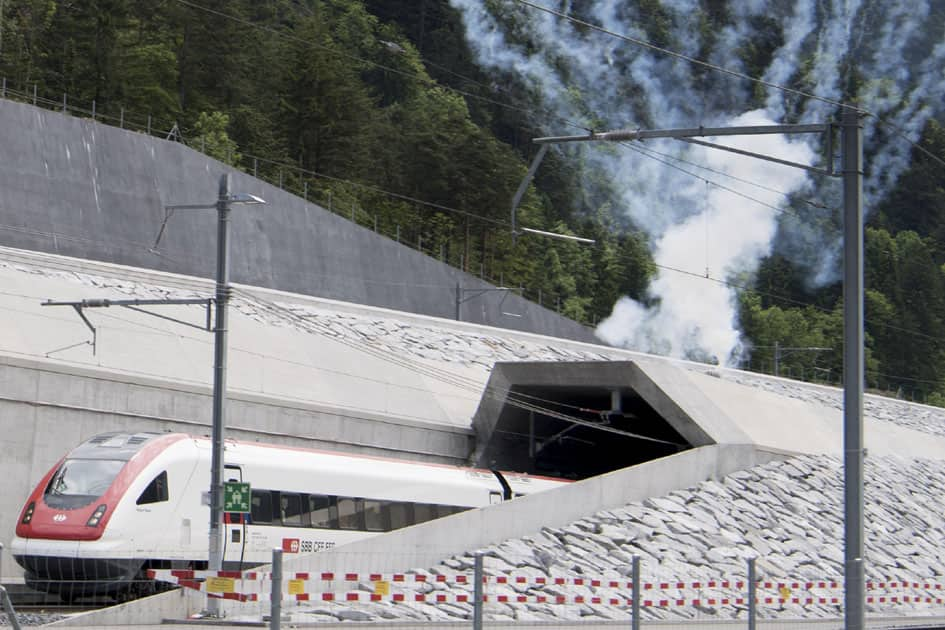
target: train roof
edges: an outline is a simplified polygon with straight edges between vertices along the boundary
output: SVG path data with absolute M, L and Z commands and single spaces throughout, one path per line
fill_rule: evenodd
M 83 442 L 69 453 L 68 457 L 75 459 L 102 459 L 128 461 L 148 443 L 163 436 L 178 435 L 184 434 L 174 434 L 142 431 L 140 432 L 111 432 L 99 434 Z
M 210 441 L 209 436 L 179 433 L 139 431 L 135 432 L 115 432 L 98 434 L 78 445 L 67 455 L 71 459 L 102 459 L 127 461 L 149 444 L 160 438 L 168 439 L 168 445 L 181 440 Z M 492 471 L 470 467 L 415 461 L 407 459 L 387 458 L 378 456 L 276 444 L 227 439 L 225 443 L 243 451 L 260 449 L 259 453 L 273 450 L 302 455 L 311 455 L 335 458 L 339 461 L 350 460 L 383 462 L 407 467 L 416 466 L 477 473 L 492 478 Z M 512 481 L 546 480 L 556 482 L 566 482 L 570 480 L 506 471 L 501 471 L 506 478 Z

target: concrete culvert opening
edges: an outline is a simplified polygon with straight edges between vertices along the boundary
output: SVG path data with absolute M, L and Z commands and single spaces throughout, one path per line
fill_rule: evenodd
M 713 442 L 703 430 L 687 415 L 634 362 L 576 362 L 572 363 L 501 363 L 496 365 L 473 422 L 477 441 L 472 463 L 479 467 L 575 479 L 582 479 L 649 461 Z

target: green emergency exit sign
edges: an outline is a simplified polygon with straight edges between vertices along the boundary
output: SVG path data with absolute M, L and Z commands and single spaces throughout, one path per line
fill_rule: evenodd
M 234 513 L 250 513 L 250 509 L 251 491 L 249 483 L 231 482 L 226 482 L 224 485 L 224 511 Z

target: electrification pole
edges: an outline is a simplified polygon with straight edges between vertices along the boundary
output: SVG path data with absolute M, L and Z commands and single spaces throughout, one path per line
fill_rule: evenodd
M 863 173 L 862 140 L 862 125 L 859 111 L 852 108 L 844 108 L 841 121 L 842 163 L 844 209 L 844 446 L 845 630 L 863 630 L 865 605 L 863 556 L 864 470 L 863 427 L 864 350 L 863 314 L 864 310 L 862 177 Z
M 228 328 L 227 309 L 231 290 L 229 284 L 229 217 L 231 204 L 265 204 L 265 201 L 253 195 L 242 193 L 230 194 L 229 174 L 225 173 L 220 176 L 218 198 L 214 205 L 205 204 L 168 206 L 165 211 L 182 210 L 217 209 L 217 236 L 213 379 L 211 477 L 209 493 L 210 515 L 208 534 L 208 570 L 213 571 L 222 570 L 223 560 L 222 531 L 226 389 L 227 363 L 227 336 Z M 207 610 L 210 616 L 219 617 L 219 600 L 208 597 Z M 159 241 L 170 214 L 168 212 L 158 237 Z
M 223 489 L 222 485 L 224 449 L 227 340 L 227 311 L 230 289 L 228 282 L 229 252 L 229 174 L 223 174 L 220 179 L 217 206 L 217 240 L 214 344 L 211 472 L 208 570 L 221 571 L 223 561 L 221 527 L 223 508 Z M 217 600 L 208 598 L 208 610 L 216 616 L 219 610 Z
M 853 106 L 844 105 L 841 122 L 842 169 L 844 206 L 844 491 L 845 583 L 845 630 L 862 630 L 864 626 L 863 513 L 863 396 L 864 380 L 863 285 L 862 146 L 861 112 Z M 782 125 L 630 131 L 622 130 L 574 136 L 536 138 L 534 142 L 542 144 L 595 141 L 628 141 L 655 138 L 671 138 L 798 168 L 823 175 L 836 176 L 833 167 L 832 124 L 811 124 L 807 125 Z M 697 139 L 701 137 L 772 134 L 797 134 L 816 133 L 826 134 L 827 155 L 825 169 Z

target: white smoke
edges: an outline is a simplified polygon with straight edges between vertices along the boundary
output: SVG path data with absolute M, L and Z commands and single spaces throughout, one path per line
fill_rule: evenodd
M 736 359 L 739 341 L 733 290 L 724 282 L 737 273 L 751 272 L 769 252 L 776 233 L 783 249 L 804 252 L 815 283 L 832 280 L 839 237 L 797 220 L 779 222 L 776 210 L 788 208 L 788 192 L 816 197 L 828 211 L 839 206 L 839 189 L 829 177 L 810 182 L 803 171 L 730 154 L 663 141 L 625 147 L 581 147 L 583 158 L 598 171 L 610 174 L 620 197 L 613 202 L 650 236 L 655 260 L 661 267 L 644 305 L 622 298 L 597 332 L 608 342 L 658 353 L 730 362 Z M 563 119 L 593 126 L 584 116 L 590 112 L 598 128 L 659 128 L 831 121 L 838 111 L 834 104 L 772 89 L 759 94 L 757 85 L 698 68 L 689 63 L 574 24 L 513 1 L 486 3 L 481 0 L 450 0 L 464 17 L 468 40 L 482 66 L 516 74 L 542 96 L 543 104 Z M 838 102 L 852 78 L 860 79 L 860 105 L 887 119 L 914 140 L 945 99 L 943 25 L 930 19 L 929 0 L 890 3 L 883 0 L 728 0 L 729 22 L 712 35 L 709 62 L 744 73 L 744 51 L 754 49 L 759 33 L 773 22 L 780 31 L 778 44 L 761 78 L 772 83 L 795 86 Z M 867 205 L 891 186 L 908 163 L 911 147 L 869 117 L 865 122 L 868 162 L 865 186 Z M 652 2 L 644 12 L 635 0 L 589 0 L 579 3 L 545 0 L 548 7 L 579 15 L 614 32 L 649 40 L 648 27 L 653 24 Z M 669 48 L 696 57 L 702 53 L 701 9 L 698 0 L 663 1 L 660 6 L 669 17 L 663 32 Z M 817 138 L 802 140 L 768 136 L 725 140 L 727 144 L 794 161 L 823 165 Z M 677 162 L 674 157 L 701 164 L 762 186 L 751 186 Z M 561 124 L 547 130 L 552 135 L 577 133 Z M 851 76 L 847 59 L 855 56 L 859 76 Z M 714 184 L 735 189 L 757 200 L 751 201 Z M 667 161 L 683 167 L 689 174 L 666 165 Z
M 735 292 L 730 286 L 720 281 L 742 271 L 752 271 L 760 257 L 768 253 L 769 244 L 777 229 L 777 207 L 783 200 L 783 195 L 758 187 L 751 188 L 752 201 L 732 191 L 706 183 L 704 204 L 701 211 L 666 230 L 655 244 L 654 258 L 660 270 L 648 290 L 656 302 L 651 308 L 625 297 L 617 303 L 611 316 L 602 322 L 597 331 L 600 337 L 609 343 L 657 353 L 728 363 L 739 359 L 733 352 L 740 342 L 735 319 Z M 707 149 L 693 152 L 693 158 L 712 167 L 774 190 L 789 191 L 803 186 L 807 182 L 803 171 L 747 157 Z M 739 137 L 725 140 L 726 145 L 805 164 L 812 163 L 815 154 L 805 142 L 772 135 Z M 728 121 L 729 126 L 775 124 L 757 110 Z

